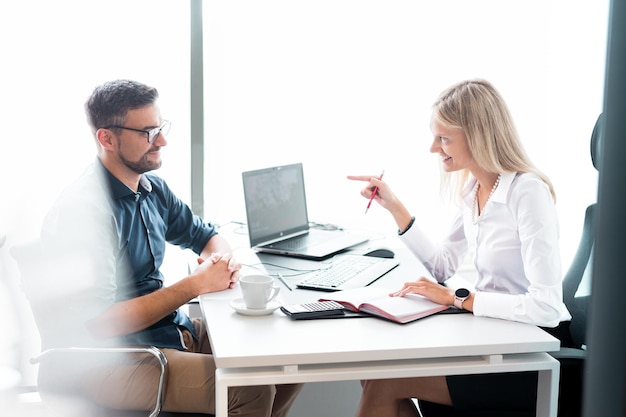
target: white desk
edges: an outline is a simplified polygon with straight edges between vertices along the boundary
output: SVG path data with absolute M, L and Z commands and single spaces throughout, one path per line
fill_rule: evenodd
M 545 352 L 559 350 L 559 341 L 535 326 L 501 320 L 477 317 L 467 314 L 433 316 L 404 326 L 373 318 L 330 319 L 305 321 L 292 321 L 277 310 L 270 316 L 254 317 L 239 315 L 228 306 L 228 299 L 237 294 L 238 288 L 227 297 L 222 293 L 200 296 L 200 305 L 207 324 L 216 365 L 216 416 L 227 417 L 227 387 L 236 386 L 368 379 L 503 372 L 539 371 L 537 417 L 555 417 L 557 411 L 559 363 Z M 399 270 L 394 272 L 397 278 L 403 272 Z

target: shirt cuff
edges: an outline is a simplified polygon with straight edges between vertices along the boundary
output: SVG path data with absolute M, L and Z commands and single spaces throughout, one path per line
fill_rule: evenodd
M 405 230 L 398 230 L 398 235 L 401 236 L 407 232 L 413 225 L 415 221 L 415 216 L 412 216 L 410 221 L 408 225 L 403 229 Z
M 476 291 L 474 295 L 473 313 L 477 316 L 489 317 L 510 320 L 515 320 L 515 315 L 512 310 L 514 304 L 511 299 L 511 294 L 489 293 L 480 291 Z

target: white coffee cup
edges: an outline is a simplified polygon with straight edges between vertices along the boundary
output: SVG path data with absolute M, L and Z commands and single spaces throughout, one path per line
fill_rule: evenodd
M 267 275 L 257 274 L 259 275 L 247 275 L 240 278 L 239 282 L 240 282 L 244 303 L 248 309 L 265 309 L 268 303 L 278 295 L 280 287 L 274 285 L 274 281 L 273 278 Z

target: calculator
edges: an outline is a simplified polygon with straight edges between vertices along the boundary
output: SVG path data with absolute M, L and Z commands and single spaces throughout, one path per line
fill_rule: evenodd
M 286 305 L 288 306 L 281 306 L 281 310 L 289 317 L 292 319 L 307 319 L 343 316 L 345 313 L 345 309 L 340 303 L 333 301 L 319 301 L 309 303 Z

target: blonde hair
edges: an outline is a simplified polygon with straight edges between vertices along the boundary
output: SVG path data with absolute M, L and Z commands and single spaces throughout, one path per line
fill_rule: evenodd
M 433 104 L 433 114 L 440 122 L 449 127 L 461 128 L 466 135 L 468 147 L 476 163 L 488 172 L 499 173 L 509 172 L 534 173 L 547 184 L 554 200 L 557 201 L 553 186 L 548 177 L 536 168 L 524 150 L 515 127 L 507 105 L 496 89 L 487 81 L 479 79 L 473 79 L 460 82 L 444 90 Z M 442 191 L 448 191 L 460 198 L 470 174 L 468 169 L 452 173 L 445 173 L 442 177 Z

